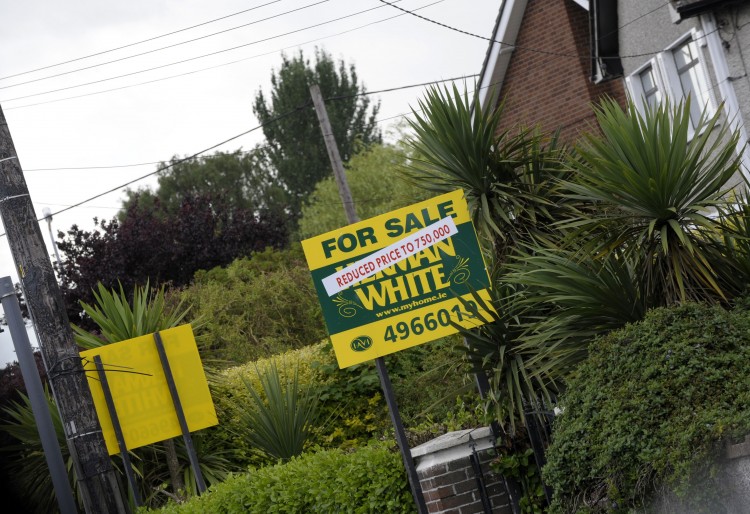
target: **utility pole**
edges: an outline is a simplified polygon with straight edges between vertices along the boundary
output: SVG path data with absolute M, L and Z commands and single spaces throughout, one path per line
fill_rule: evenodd
M 397 442 L 400 449 L 414 500 L 419 514 L 427 514 L 428 511 L 419 479 L 411 454 L 409 446 L 385 362 L 383 356 L 375 359 L 376 367 L 394 428 Z M 359 221 L 355 208 L 333 132 L 331 127 L 323 97 L 317 84 L 312 84 L 309 88 L 329 156 L 340 195 L 346 214 L 348 223 L 352 224 Z
M 78 350 L 71 331 L 61 292 L 55 278 L 18 158 L 4 114 L 0 105 L 0 213 L 31 317 L 36 327 L 41 351 L 51 388 L 63 423 L 66 440 L 74 463 L 85 511 L 90 514 L 126 514 L 116 475 L 108 454 Z

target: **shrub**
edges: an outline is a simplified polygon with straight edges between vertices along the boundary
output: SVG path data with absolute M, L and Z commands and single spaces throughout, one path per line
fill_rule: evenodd
M 318 299 L 299 245 L 292 249 L 280 251 L 270 249 L 233 262 L 229 266 L 196 273 L 193 284 L 179 294 L 186 305 L 192 305 L 191 318 L 204 321 L 203 331 L 208 348 L 204 356 L 239 364 L 320 341 L 326 334 Z
M 201 514 L 209 512 L 213 514 L 232 514 L 240 512 L 264 514 L 279 513 L 413 513 L 415 509 L 400 455 L 381 446 L 367 446 L 351 454 L 336 450 L 323 451 L 313 454 L 304 454 L 288 462 L 258 469 L 250 469 L 248 473 L 234 476 L 221 484 L 211 487 L 208 493 L 180 505 L 171 504 L 159 511 L 168 514 Z
M 296 366 L 291 379 L 282 380 L 275 362 L 263 372 L 256 368 L 257 375 L 260 380 L 263 390 L 258 392 L 250 384 L 249 379 L 242 377 L 253 402 L 238 406 L 242 424 L 239 428 L 244 436 L 262 456 L 272 461 L 281 460 L 286 461 L 303 452 L 317 426 L 320 411 L 318 394 L 311 386 L 300 387 L 298 372 Z
M 692 480 L 708 481 L 712 475 L 716 452 L 724 440 L 746 434 L 750 431 L 750 337 L 750 315 L 743 310 L 726 311 L 718 307 L 689 304 L 676 308 L 654 310 L 641 322 L 630 325 L 594 342 L 588 360 L 582 364 L 561 402 L 565 412 L 556 419 L 544 479 L 555 491 L 553 512 L 622 512 L 648 504 L 656 489 L 671 490 L 687 502 L 705 505 L 711 498 L 693 498 L 685 496 Z M 719 484 L 705 482 L 702 491 L 719 488 Z
M 317 358 L 321 344 L 290 351 L 272 358 L 263 359 L 222 370 L 210 386 L 220 425 L 211 429 L 211 437 L 224 442 L 223 447 L 232 449 L 232 461 L 239 470 L 251 464 L 261 464 L 264 460 L 258 457 L 249 440 L 243 435 L 242 406 L 254 403 L 248 389 L 259 391 L 261 398 L 265 398 L 260 377 L 269 370 L 274 362 L 279 363 L 280 378 L 284 381 L 291 379 L 295 369 L 300 387 L 306 388 L 319 386 L 319 379 L 310 364 Z

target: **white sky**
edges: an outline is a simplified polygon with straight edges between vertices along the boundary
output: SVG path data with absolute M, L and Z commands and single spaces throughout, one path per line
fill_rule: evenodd
M 57 211 L 155 170 L 157 165 L 106 169 L 64 170 L 60 168 L 109 166 L 166 161 L 175 155 L 190 155 L 258 125 L 251 108 L 257 90 L 270 91 L 270 71 L 279 67 L 281 52 L 294 53 L 301 47 L 311 59 L 316 45 L 355 67 L 360 81 L 371 91 L 480 73 L 488 42 L 416 18 L 375 0 L 201 0 L 130 0 L 126 1 L 76 0 L 57 2 L 49 0 L 0 1 L 0 98 L 38 218 L 45 207 Z M 497 0 L 400 0 L 396 5 L 416 12 L 433 20 L 490 38 L 501 1 Z M 91 229 L 93 217 L 109 219 L 117 212 L 124 194 L 120 190 L 53 217 L 53 229 L 66 231 L 72 224 Z M 380 119 L 408 112 L 423 94 L 423 87 L 375 95 L 381 102 Z M 26 74 L 7 77 L 145 40 L 255 7 L 251 11 L 142 44 Z M 247 27 L 145 55 L 80 71 L 72 71 L 208 35 L 248 23 Z M 262 129 L 218 148 L 224 151 L 248 149 L 263 140 Z M 0 237 L 0 274 L 17 280 L 6 238 Z M 0 335 L 0 367 L 13 356 L 7 331 Z M 248 46 L 148 72 L 139 71 L 239 46 Z M 92 94 L 187 73 L 191 74 L 115 91 Z M 49 248 L 47 223 L 41 222 L 42 233 Z M 372 8 L 376 9 L 333 22 L 328 21 Z M 156 184 L 152 177 L 130 187 Z M 383 121 L 384 130 L 398 120 Z M 396 15 L 390 20 L 358 28 Z

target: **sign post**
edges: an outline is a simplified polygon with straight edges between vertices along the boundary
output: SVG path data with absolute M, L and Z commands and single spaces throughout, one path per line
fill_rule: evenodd
M 339 365 L 344 368 L 459 332 L 459 327 L 474 328 L 491 317 L 486 307 L 491 304 L 488 275 L 463 193 L 459 190 L 302 241 Z
M 319 298 L 339 366 L 343 368 L 374 359 L 419 513 L 426 513 L 427 509 L 401 421 L 383 356 L 458 332 L 458 327 L 468 328 L 480 325 L 491 316 L 476 300 L 477 294 L 484 306 L 490 306 L 489 279 L 463 194 L 460 190 L 302 241 L 303 248 Z

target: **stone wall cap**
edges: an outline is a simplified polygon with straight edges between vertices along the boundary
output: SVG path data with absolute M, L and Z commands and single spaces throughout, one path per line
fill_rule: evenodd
M 447 433 L 432 440 L 415 447 L 411 449 L 411 454 L 413 458 L 424 456 L 424 455 L 459 446 L 469 445 L 470 439 L 478 440 L 492 437 L 492 435 L 490 427 L 481 427 L 479 428 L 462 430 Z

